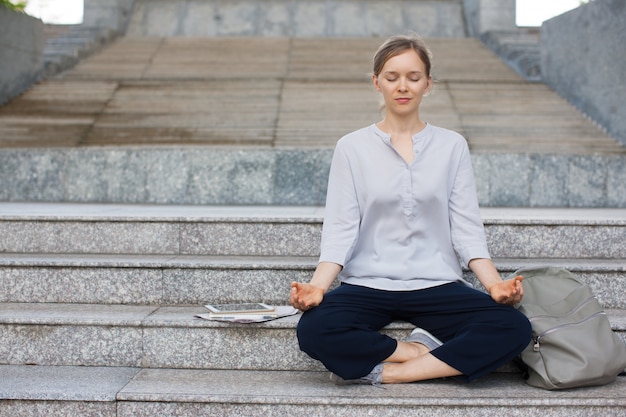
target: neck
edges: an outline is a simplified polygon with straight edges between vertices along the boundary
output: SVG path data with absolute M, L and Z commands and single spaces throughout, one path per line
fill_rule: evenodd
M 386 117 L 376 125 L 383 131 L 392 134 L 408 135 L 412 136 L 421 131 L 426 127 L 426 123 L 422 121 L 419 117 L 403 118 L 398 118 Z

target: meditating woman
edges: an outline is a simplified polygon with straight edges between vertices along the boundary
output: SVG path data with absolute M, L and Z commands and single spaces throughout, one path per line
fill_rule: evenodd
M 433 87 L 430 53 L 421 39 L 411 36 L 394 36 L 386 41 L 375 54 L 372 79 L 374 88 L 381 93 L 385 104 L 385 113 L 381 121 L 348 134 L 337 142 L 330 170 L 319 263 L 309 283 L 291 283 L 290 304 L 303 311 L 297 331 L 300 348 L 331 371 L 331 378 L 338 383 L 401 383 L 446 377 L 470 381 L 489 373 L 517 356 L 531 340 L 531 329 L 527 318 L 513 307 L 523 296 L 522 277 L 503 281 L 490 259 L 479 209 L 467 140 L 457 133 L 425 122 L 420 118 L 420 103 Z M 405 321 L 417 326 L 405 340 L 397 340 L 381 333 L 381 329 L 393 321 Z M 478 291 L 463 279 L 462 266 L 469 267 L 488 292 Z M 342 284 L 330 291 L 331 285 L 338 278 Z

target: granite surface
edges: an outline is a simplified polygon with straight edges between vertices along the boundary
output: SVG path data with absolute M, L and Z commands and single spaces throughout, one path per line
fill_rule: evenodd
M 537 225 L 533 227 L 526 227 L 522 225 L 505 225 L 493 226 L 486 224 L 485 231 L 491 256 L 498 257 L 531 258 L 593 258 L 626 259 L 626 227 L 619 227 L 607 228 L 592 226 L 571 226 Z
M 194 316 L 208 312 L 203 306 L 169 306 L 155 307 L 114 305 L 36 304 L 10 303 L 0 305 L 0 363 L 19 365 L 33 364 L 44 365 L 120 366 L 160 368 L 193 368 L 282 370 L 322 370 L 322 366 L 309 358 L 298 349 L 295 331 L 300 315 L 296 315 L 263 323 L 247 324 L 233 324 L 199 319 Z M 626 341 L 626 310 L 606 310 L 613 329 Z M 407 323 L 395 321 L 381 331 L 398 340 L 406 337 L 413 327 Z
M 330 415 L 340 417 L 357 417 L 367 415 L 390 417 L 411 413 L 436 417 L 485 417 L 541 415 L 547 417 L 586 417 L 590 416 L 623 417 L 623 411 L 622 406 L 611 406 L 561 405 L 554 406 L 536 405 L 525 405 L 520 400 L 520 404 L 509 406 L 484 406 L 466 405 L 462 406 L 436 405 L 421 406 L 409 405 L 352 405 L 276 405 L 205 403 L 154 403 L 134 402 L 122 403 L 119 408 L 119 417 L 164 415 L 162 416 L 180 417 L 192 415 L 201 416 L 214 416 L 237 417 L 241 416 L 262 417 L 280 417 L 288 415 L 305 415 L 313 417 L 325 417 Z
M 626 207 L 626 193 L 624 189 L 626 182 L 626 165 L 619 157 L 609 158 L 607 168 L 608 172 L 607 183 L 607 198 L 611 205 L 618 207 Z
M 30 417 L 40 415 L 45 415 L 51 417 L 65 417 L 70 416 L 93 417 L 118 417 L 117 406 L 116 402 L 97 402 L 77 401 L 47 400 L 43 401 L 33 400 L 3 400 L 0 405 L 0 413 L 13 417 Z
M 101 366 L 140 366 L 142 351 L 142 338 L 141 329 L 124 327 L 80 326 L 64 326 L 6 325 L 2 324 L 0 328 L 0 332 L 3 336 L 2 350 L 0 358 L 1 363 L 12 364 L 53 365 Z
M 73 303 L 161 305 L 205 304 L 211 302 L 228 302 L 263 301 L 270 304 L 280 305 L 286 302 L 291 281 L 305 282 L 309 280 L 317 263 L 317 257 L 294 258 L 290 257 L 229 257 L 176 255 L 110 255 L 0 254 L 0 302 L 29 303 Z M 626 308 L 626 298 L 622 296 L 625 284 L 623 280 L 626 264 L 622 259 L 546 258 L 523 259 L 507 258 L 495 258 L 495 265 L 504 277 L 523 267 L 552 266 L 567 268 L 589 284 L 600 301 L 607 308 Z M 471 272 L 465 271 L 465 278 L 481 288 Z
M 132 204 L 221 205 L 321 205 L 325 203 L 328 171 L 333 149 L 327 148 L 296 149 L 282 148 L 269 149 L 183 148 L 123 148 L 108 147 L 83 149 L 0 149 L 0 201 L 15 201 Z M 473 152 L 472 156 L 480 205 L 487 207 L 625 207 L 626 184 L 625 155 L 615 154 L 582 155 L 510 152 L 506 153 Z
M 262 219 L 269 219 L 286 222 L 297 221 L 320 222 L 323 215 L 323 206 L 291 206 L 227 205 L 181 205 L 121 204 L 99 203 L 9 202 L 3 200 L 0 204 L 0 215 L 2 219 L 19 220 L 34 218 L 38 220 L 91 220 L 95 221 L 104 217 L 113 221 L 128 221 L 149 218 L 153 221 L 178 220 L 198 221 L 207 220 L 219 221 L 224 219 L 233 221 L 243 219 L 249 220 Z
M 299 369 L 320 370 L 320 365 L 309 358 L 298 349 L 294 330 L 300 316 L 293 316 L 258 324 L 232 324 L 197 319 L 193 315 L 207 312 L 203 307 L 162 307 L 144 322 L 144 339 L 142 366 L 153 368 L 190 368 L 288 370 L 295 366 Z
M 272 221 L 263 223 L 228 222 L 220 223 L 187 223 L 181 225 L 180 240 L 180 253 L 193 255 L 200 254 L 229 255 L 276 256 L 314 256 L 319 250 L 321 231 L 319 223 L 313 224 L 304 223 L 298 224 L 277 223 Z
M 201 206 L 20 203 L 0 203 L 0 230 L 5 238 L 0 241 L 0 302 L 36 302 L 138 304 L 199 304 L 214 301 L 246 301 L 263 300 L 272 304 L 283 304 L 290 281 L 307 281 L 317 261 L 323 209 L 317 206 Z M 605 306 L 615 309 L 625 305 L 623 274 L 626 256 L 626 212 L 622 209 L 575 209 L 481 208 L 491 254 L 504 275 L 524 266 L 549 264 L 564 267 L 584 276 Z M 473 282 L 471 274 L 466 275 Z
M 621 394 L 626 382 L 622 380 L 602 388 L 588 388 L 555 393 L 526 386 L 519 375 L 494 374 L 474 383 L 463 385 L 447 380 L 399 385 L 385 385 L 382 389 L 369 386 L 357 386 L 337 387 L 329 381 L 327 372 L 245 372 L 245 379 L 240 373 L 229 371 L 196 371 L 144 370 L 127 386 L 118 395 L 122 415 L 145 415 L 160 411 L 175 417 L 187 413 L 234 415 L 238 412 L 244 415 L 293 415 L 300 413 L 317 416 L 330 415 L 353 416 L 375 413 L 379 415 L 392 416 L 408 412 L 417 412 L 429 415 L 464 416 L 529 415 L 541 410 L 545 416 L 595 415 L 620 415 L 625 404 Z
M 164 302 L 163 273 L 160 269 L 118 267 L 114 264 L 107 267 L 91 267 L 87 265 L 77 266 L 45 266 L 41 264 L 56 262 L 42 262 L 41 258 L 29 262 L 22 259 L 10 267 L 0 267 L 0 302 L 32 302 L 49 303 L 62 302 L 66 303 L 123 304 L 154 304 Z
M 0 399 L 27 400 L 47 400 L 115 402 L 117 393 L 141 370 L 137 368 L 115 367 L 72 367 L 0 365 Z
M 292 403 L 387 405 L 402 403 L 409 405 L 479 405 L 486 403 L 514 406 L 525 400 L 526 404 L 550 402 L 554 405 L 572 405 L 587 402 L 596 405 L 626 405 L 625 400 L 620 394 L 626 381 L 621 379 L 607 386 L 549 392 L 526 385 L 520 374 L 493 374 L 469 384 L 460 383 L 449 380 L 440 380 L 410 384 L 384 385 L 382 389 L 376 387 L 356 385 L 339 387 L 330 382 L 328 372 L 274 372 L 218 370 L 188 370 L 144 369 L 118 394 L 118 400 L 153 401 L 157 399 L 153 392 L 158 392 L 162 400 L 198 402 L 210 398 L 214 400 L 228 397 L 231 402 L 273 403 L 280 402 L 280 396 Z M 602 393 L 600 401 L 593 399 Z
M 2 342 L 0 346 L 0 363 L 9 364 L 64 365 L 99 366 L 139 366 L 141 362 L 143 341 L 141 322 L 155 307 L 112 305 L 55 304 L 35 304 L 7 303 L 0 306 L 0 331 Z
M 347 417 L 372 414 L 387 416 L 418 412 L 436 416 L 468 416 L 533 415 L 539 411 L 546 416 L 585 416 L 589 415 L 620 416 L 626 404 L 622 394 L 626 383 L 626 379 L 620 378 L 610 385 L 550 392 L 525 385 L 519 374 L 494 373 L 470 384 L 464 384 L 448 380 L 442 380 L 400 385 L 386 385 L 381 388 L 369 386 L 336 386 L 328 379 L 328 372 L 198 370 L 73 367 L 32 367 L 0 366 L 0 383 L 1 413 L 12 412 L 19 416 L 38 410 L 46 410 L 46 415 L 68 415 L 62 412 L 81 412 L 73 415 L 138 416 L 158 415 L 169 416 L 199 415 L 204 416 L 282 416 L 303 413 L 314 416 L 338 415 Z M 112 404 L 117 410 L 117 414 L 111 410 Z
M 89 255 L 27 254 L 0 254 L 0 302 L 77 303 L 118 304 L 199 304 L 213 302 L 263 301 L 272 304 L 284 304 L 291 281 L 308 281 L 318 258 L 262 257 L 234 257 L 150 255 Z
M 299 209 L 275 207 L 230 207 L 200 206 L 196 207 L 154 206 L 146 210 L 145 206 L 50 204 L 35 204 L 1 203 L 0 209 L 0 234 L 7 237 L 0 242 L 0 252 L 57 253 L 148 254 L 230 255 L 315 257 L 319 254 L 322 212 L 319 208 L 310 207 Z M 540 209 L 486 208 L 482 212 L 491 252 L 494 257 L 547 258 L 626 258 L 626 216 L 623 209 Z M 67 208 L 68 214 L 60 215 Z M 300 213 L 291 217 L 291 212 Z
M 16 221 L 0 223 L 0 234 L 5 237 L 0 243 L 0 252 L 23 252 L 38 253 L 55 252 L 84 253 L 149 253 L 177 253 L 179 248 L 178 224 L 151 222 L 109 222 L 105 220 L 96 222 L 82 221 L 78 222 Z
M 118 326 L 139 327 L 145 318 L 154 312 L 158 308 L 154 306 L 129 305 L 70 304 L 51 303 L 3 303 L 0 312 L 0 319 L 3 323 L 12 324 L 35 325 L 39 324 L 54 325 L 71 324 L 89 326 Z
M 312 274 L 315 261 L 311 262 L 308 267 L 301 269 L 271 270 L 235 270 L 231 269 L 221 270 L 200 270 L 176 269 L 164 271 L 164 288 L 163 301 L 168 304 L 195 304 L 217 302 L 225 303 L 232 302 L 249 302 L 262 301 L 269 304 L 286 304 L 290 283 L 294 281 L 305 282 L 309 280 Z

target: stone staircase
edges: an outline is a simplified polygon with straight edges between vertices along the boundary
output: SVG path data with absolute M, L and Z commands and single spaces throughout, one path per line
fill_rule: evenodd
M 34 415 L 45 409 L 47 415 L 93 415 L 116 416 L 168 415 L 280 416 L 303 412 L 313 415 L 362 415 L 372 413 L 389 416 L 420 411 L 429 415 L 484 415 L 520 412 L 559 416 L 586 415 L 618 415 L 624 411 L 625 377 L 608 386 L 553 393 L 527 387 L 512 364 L 476 383 L 465 385 L 444 381 L 384 387 L 337 387 L 329 382 L 328 373 L 298 350 L 294 330 L 299 316 L 253 325 L 232 325 L 195 319 L 208 302 L 264 301 L 276 305 L 285 305 L 291 280 L 308 280 L 317 260 L 323 208 L 307 206 L 197 206 L 1 203 L 0 208 L 0 326 L 2 337 L 0 352 L 0 415 Z M 567 267 L 590 284 L 608 312 L 614 330 L 626 340 L 626 211 L 617 209 L 484 209 L 483 216 L 492 254 L 503 275 L 523 266 L 552 265 Z M 384 330 L 392 336 L 401 337 L 411 331 L 406 323 L 394 323 Z
M 98 51 L 113 40 L 118 34 L 114 31 L 110 29 L 94 27 L 86 27 L 82 25 L 60 25 L 46 24 L 44 28 L 44 32 L 46 40 L 44 48 L 43 62 L 44 64 L 40 77 L 43 79 L 49 78 L 59 73 L 71 68 L 88 56 Z
M 377 99 L 369 80 L 371 54 L 382 40 L 375 38 L 179 38 L 123 37 L 70 70 L 43 82 L 0 109 L 0 201 L 189 204 L 323 205 L 328 168 L 335 141 L 344 134 L 379 119 Z M 425 120 L 463 132 L 470 145 L 478 184 L 479 200 L 482 206 L 599 207 L 626 207 L 626 148 L 595 126 L 544 84 L 524 80 L 477 40 L 465 38 L 436 38 L 427 40 L 435 56 L 436 89 L 422 104 Z
M 508 64 L 513 69 L 524 78 L 529 81 L 541 82 L 540 33 L 540 28 L 516 28 L 515 30 L 505 31 L 488 31 L 480 35 L 481 41 L 492 50 Z

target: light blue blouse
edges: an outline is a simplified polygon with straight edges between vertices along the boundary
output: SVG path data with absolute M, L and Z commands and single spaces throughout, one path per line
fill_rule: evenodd
M 333 262 L 344 266 L 338 277 L 342 282 L 390 291 L 418 290 L 456 281 L 463 282 L 461 264 L 466 266 L 473 258 L 490 258 L 480 215 L 468 146 L 464 138 L 456 132 L 430 125 L 413 137 L 414 160 L 409 165 L 392 146 L 389 135 L 382 131 L 375 124 L 346 135 L 337 142 L 331 165 L 322 236 L 320 261 Z

